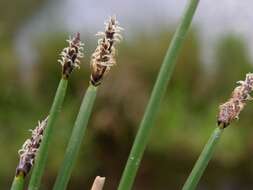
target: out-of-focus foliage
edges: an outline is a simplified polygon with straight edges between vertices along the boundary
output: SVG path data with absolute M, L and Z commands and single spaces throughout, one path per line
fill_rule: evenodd
M 246 73 L 252 70 L 247 50 L 244 41 L 236 36 L 226 36 L 220 40 L 216 48 L 216 55 L 212 65 L 205 65 L 200 58 L 200 43 L 197 33 L 192 31 L 189 35 L 179 57 L 174 75 L 171 81 L 158 118 L 136 182 L 136 189 L 154 189 L 163 190 L 165 186 L 174 189 L 179 189 L 189 173 L 199 153 L 215 125 L 218 105 L 228 98 L 237 80 L 243 79 Z M 131 42 L 124 40 L 119 49 L 118 66 L 113 69 L 104 81 L 99 91 L 95 106 L 82 149 L 70 184 L 68 189 L 89 189 L 94 177 L 98 175 L 107 177 L 105 189 L 115 189 L 117 185 L 138 126 L 140 121 L 161 63 L 172 34 L 168 31 L 159 31 L 152 35 L 136 34 Z M 61 69 L 57 62 L 58 54 L 65 45 L 66 34 L 53 35 L 38 42 L 37 49 L 39 53 L 38 63 L 35 63 L 27 74 L 29 81 L 23 79 L 20 73 L 21 64 L 9 45 L 1 46 L 1 56 L 0 73 L 1 86 L 0 101 L 0 148 L 1 152 L 0 173 L 0 183 L 2 189 L 6 189 L 10 186 L 17 162 L 17 151 L 29 134 L 28 129 L 33 128 L 38 120 L 44 118 L 47 114 L 59 80 Z M 253 176 L 252 163 L 252 121 L 253 107 L 250 102 L 247 109 L 243 111 L 240 121 L 234 124 L 226 130 L 216 155 L 199 186 L 205 189 L 217 189 L 223 187 L 230 189 L 246 189 L 253 185 L 251 180 Z M 50 158 L 44 180 L 44 189 L 50 189 L 62 160 L 67 142 L 84 92 L 88 85 L 89 73 L 89 55 L 86 55 L 80 70 L 73 73 L 61 116 L 55 127 L 54 136 L 54 142 L 51 147 Z M 86 43 L 87 52 L 91 52 L 96 40 Z
M 0 36 L 1 42 L 8 40 L 11 40 L 11 38 L 15 32 L 17 28 L 21 26 L 23 22 L 40 8 L 42 4 L 46 2 L 46 0 L 35 1 L 31 0 L 23 0 L 21 1 L 17 0 L 7 1 L 3 0 L 1 1 L 0 2 L 0 6 L 2 10 L 1 12 L 0 10 Z

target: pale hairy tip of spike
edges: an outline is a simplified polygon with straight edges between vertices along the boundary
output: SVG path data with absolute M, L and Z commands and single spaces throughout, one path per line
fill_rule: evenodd
M 19 163 L 16 170 L 16 175 L 17 175 L 21 172 L 25 175 L 27 175 L 29 172 L 34 163 L 36 156 L 42 140 L 44 131 L 47 125 L 48 117 L 41 122 L 39 121 L 37 126 L 35 129 L 31 130 L 32 129 L 28 130 L 32 133 L 31 138 L 27 139 L 20 150 L 19 149 L 18 153 L 20 157 Z
M 98 45 L 91 57 L 91 72 L 90 83 L 95 86 L 96 86 L 100 85 L 104 77 L 116 63 L 115 55 L 116 55 L 115 43 L 121 41 L 122 37 L 120 33 L 123 29 L 119 26 L 119 22 L 116 20 L 116 16 L 111 16 L 105 23 L 105 31 L 103 32 L 99 32 L 95 35 L 100 37 L 98 40 Z
M 252 100 L 252 98 L 250 94 L 253 90 L 253 73 L 247 73 L 244 81 L 239 81 L 236 83 L 240 86 L 237 86 L 233 91 L 231 97 L 228 101 L 219 106 L 219 112 L 217 121 L 219 126 L 223 128 L 227 127 L 233 120 L 235 120 L 239 119 L 239 115 L 245 106 L 247 101 Z
M 65 47 L 60 54 L 61 58 L 57 61 L 61 64 L 62 68 L 62 76 L 67 79 L 68 79 L 70 75 L 75 68 L 80 68 L 80 59 L 84 57 L 83 56 L 84 45 L 81 41 L 80 37 L 80 33 L 77 33 L 72 39 L 70 36 L 68 40 L 66 40 L 68 43 L 68 47 Z
M 102 190 L 105 182 L 105 177 L 103 177 L 97 176 L 94 181 L 92 186 L 91 190 Z

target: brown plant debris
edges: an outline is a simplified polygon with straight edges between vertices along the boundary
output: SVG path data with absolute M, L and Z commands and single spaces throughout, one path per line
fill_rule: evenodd
M 91 190 L 102 190 L 105 182 L 105 177 L 103 177 L 97 176 L 94 181 L 92 186 Z
M 236 87 L 233 91 L 231 97 L 228 101 L 223 104 L 219 106 L 219 111 L 217 123 L 218 122 L 219 127 L 223 128 L 227 127 L 233 120 L 238 119 L 239 119 L 239 115 L 240 113 L 243 109 L 246 104 L 247 100 L 252 100 L 252 98 L 250 94 L 253 90 L 253 73 L 248 73 L 244 81 L 238 81 L 239 86 Z
M 121 31 L 123 30 L 119 25 L 118 21 L 117 21 L 115 16 L 114 16 L 107 19 L 109 20 L 105 22 L 105 31 L 103 32 L 98 32 L 97 35 L 101 37 L 98 41 L 98 45 L 91 57 L 91 72 L 90 83 L 95 86 L 97 86 L 101 84 L 104 75 L 108 73 L 112 66 L 116 65 L 115 54 L 115 43 L 120 41 L 122 38 L 120 34 Z
M 84 44 L 81 42 L 80 37 L 80 33 L 77 33 L 75 37 L 71 38 L 71 36 L 67 41 L 69 45 L 67 46 L 69 47 L 64 48 L 60 54 L 61 58 L 57 61 L 62 65 L 62 76 L 66 79 L 68 79 L 74 68 L 80 68 L 80 60 L 83 56 L 83 52 L 82 54 Z
M 20 150 L 19 149 L 18 153 L 20 157 L 19 163 L 16 169 L 16 176 L 23 173 L 25 177 L 29 172 L 34 163 L 35 158 L 41 143 L 43 137 L 43 133 L 47 125 L 48 116 L 46 119 L 41 122 L 38 122 L 38 126 L 33 130 L 30 130 L 32 134 L 31 138 L 27 139 Z

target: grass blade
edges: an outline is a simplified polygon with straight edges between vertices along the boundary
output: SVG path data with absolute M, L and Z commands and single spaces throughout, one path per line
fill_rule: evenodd
M 24 180 L 25 182 L 24 174 L 20 173 L 17 177 L 16 175 L 15 177 L 12 184 L 11 189 L 12 190 L 23 190 L 24 188 Z
M 131 151 L 124 171 L 119 185 L 118 190 L 130 190 L 132 186 L 141 160 L 146 146 L 151 129 L 154 125 L 154 121 L 159 108 L 160 104 L 162 98 L 165 93 L 167 85 L 170 79 L 176 62 L 176 58 L 182 45 L 187 32 L 191 23 L 194 14 L 198 4 L 199 0 L 189 0 L 189 1 L 181 21 L 174 35 L 168 50 L 166 54 L 158 76 L 154 87 L 147 107 L 138 132 L 136 137 Z
M 39 188 L 40 183 L 45 167 L 47 161 L 49 145 L 52 138 L 52 133 L 53 127 L 60 112 L 64 98 L 65 96 L 68 83 L 68 80 L 62 78 L 60 81 L 51 109 L 49 115 L 47 127 L 45 130 L 43 140 L 40 147 L 36 160 L 31 177 L 29 184 L 29 190 L 38 190 Z
M 72 172 L 75 161 L 77 158 L 78 154 L 87 125 L 93 106 L 96 97 L 97 89 L 97 88 L 91 85 L 90 85 L 87 90 L 82 102 L 78 115 L 76 119 L 70 139 L 68 144 L 63 163 L 58 175 L 53 189 L 56 190 L 62 190 L 66 189 L 69 180 Z
M 183 190 L 194 190 L 196 187 L 200 179 L 210 160 L 211 159 L 214 152 L 216 146 L 224 130 L 223 128 L 217 127 L 213 132 L 207 143 L 204 148 L 197 161 L 189 176 L 182 189 Z

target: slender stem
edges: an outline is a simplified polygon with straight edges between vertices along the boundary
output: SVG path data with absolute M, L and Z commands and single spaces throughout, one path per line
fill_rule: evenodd
M 12 184 L 11 189 L 12 190 L 23 190 L 24 188 L 24 174 L 22 173 L 18 174 L 20 175 L 15 176 L 15 177 Z
M 158 76 L 154 87 L 147 107 L 138 132 L 136 137 L 131 151 L 122 177 L 119 185 L 118 190 L 130 190 L 132 186 L 141 160 L 146 146 L 151 129 L 154 125 L 154 121 L 157 113 L 159 109 L 161 100 L 164 95 L 169 81 L 172 75 L 173 70 L 176 63 L 176 58 L 182 45 L 192 20 L 194 14 L 198 4 L 199 0 L 189 0 L 188 4 L 185 10 L 181 21 L 174 35 L 170 45 L 168 49 L 163 62 Z
M 39 188 L 42 176 L 45 169 L 46 164 L 48 156 L 48 151 L 50 143 L 52 139 L 53 127 L 60 112 L 64 99 L 65 96 L 68 83 L 68 80 L 62 78 L 60 81 L 54 100 L 49 114 L 48 123 L 43 135 L 43 139 L 39 149 L 31 177 L 31 179 L 29 185 L 29 190 L 38 190 Z
M 82 102 L 78 115 L 76 119 L 70 139 L 66 150 L 62 166 L 61 167 L 59 172 L 53 189 L 56 190 L 62 190 L 66 189 L 69 179 L 70 179 L 74 164 L 77 158 L 78 154 L 82 141 L 86 128 L 93 106 L 96 97 L 97 89 L 97 88 L 91 85 L 90 85 L 87 90 Z
M 195 190 L 196 187 L 200 179 L 210 160 L 211 159 L 215 149 L 215 147 L 219 140 L 221 136 L 224 129 L 217 127 L 213 132 L 207 143 L 204 148 L 197 161 L 189 176 L 182 189 L 183 190 Z

